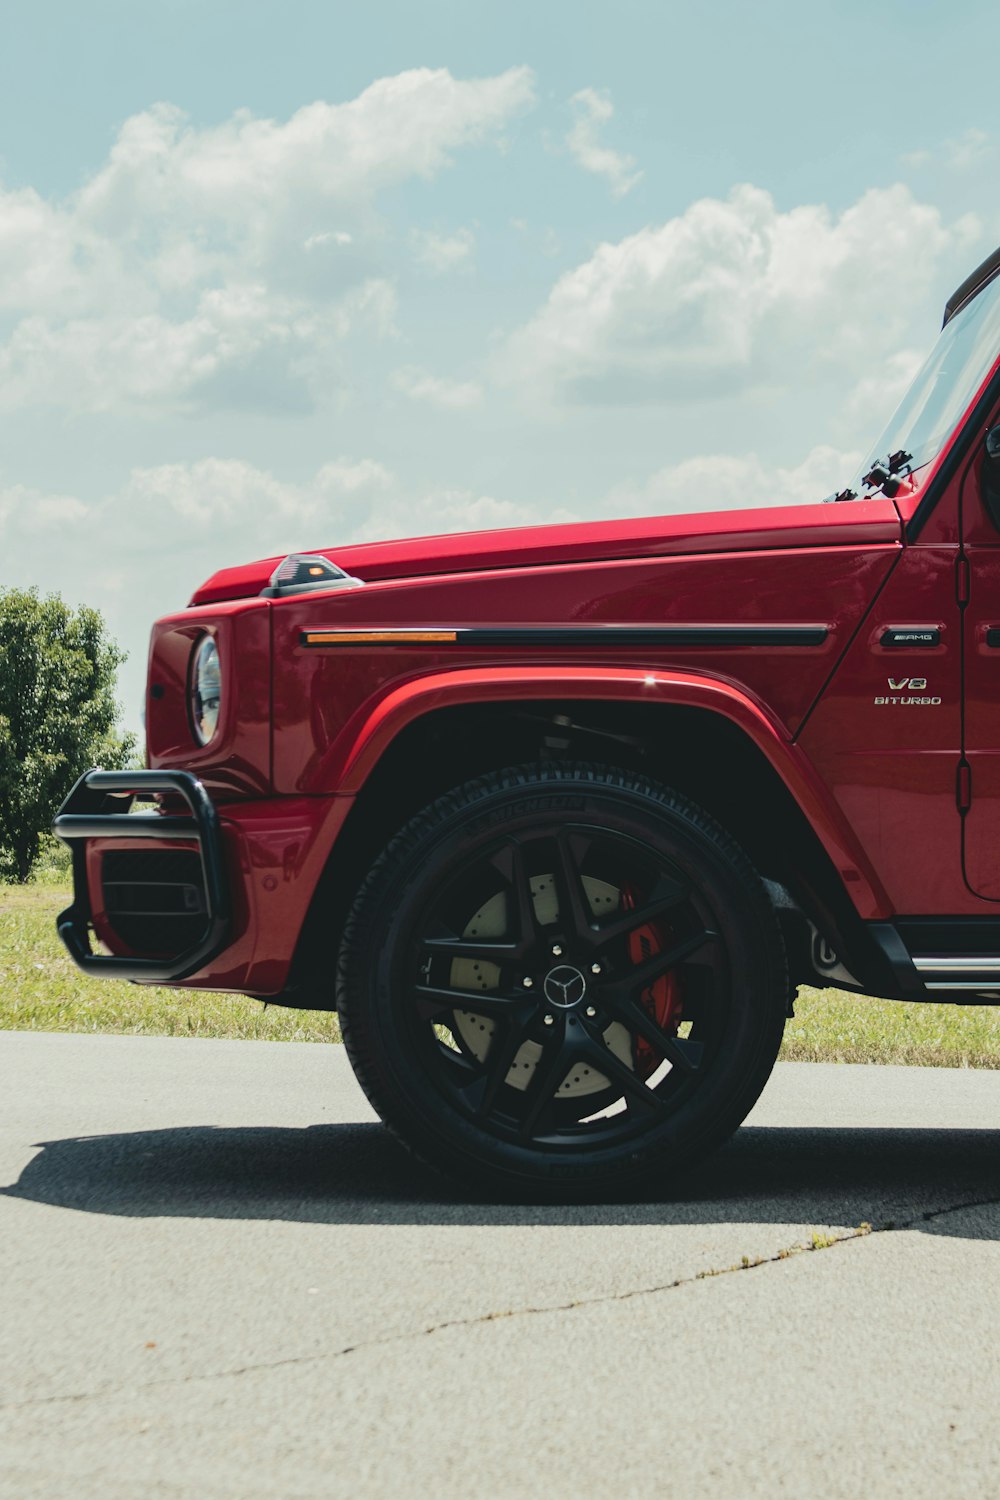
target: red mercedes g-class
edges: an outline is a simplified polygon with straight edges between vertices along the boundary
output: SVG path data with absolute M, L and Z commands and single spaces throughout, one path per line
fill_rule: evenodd
M 672 1177 L 740 1124 L 768 1078 L 797 983 L 837 986 L 904 1000 L 1000 1001 L 1000 250 L 949 299 L 940 338 L 854 486 L 826 502 L 787 508 L 559 526 L 325 549 L 221 571 L 152 631 L 147 698 L 148 771 L 87 773 L 54 824 L 73 849 L 75 895 L 58 928 L 81 969 L 139 981 L 242 992 L 279 1005 L 339 1011 L 348 1056 L 383 1120 L 423 1159 L 504 1192 L 594 1193 Z

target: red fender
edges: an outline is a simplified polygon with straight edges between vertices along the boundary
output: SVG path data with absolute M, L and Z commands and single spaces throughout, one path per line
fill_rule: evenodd
M 360 705 L 310 779 L 310 791 L 332 790 L 341 795 L 356 796 L 395 736 L 418 718 L 439 708 L 468 704 L 533 699 L 617 700 L 705 708 L 735 723 L 762 752 L 787 787 L 831 859 L 863 920 L 890 917 L 892 907 L 860 844 L 810 762 L 763 703 L 729 682 L 682 671 L 645 671 L 616 667 L 530 667 L 471 668 L 438 672 L 393 687 Z

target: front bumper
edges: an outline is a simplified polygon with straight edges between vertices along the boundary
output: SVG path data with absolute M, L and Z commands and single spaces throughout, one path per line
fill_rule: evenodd
M 204 968 L 228 945 L 232 920 L 232 906 L 218 813 L 199 779 L 185 771 L 90 771 L 80 778 L 54 820 L 53 830 L 73 851 L 74 900 L 57 918 L 57 930 L 73 960 L 84 972 L 146 982 L 176 983 Z M 120 841 L 184 847 L 200 865 L 200 878 L 176 887 L 178 891 L 194 893 L 189 902 L 197 931 L 196 939 L 179 951 L 163 957 L 126 954 L 103 955 L 93 952 L 89 933 L 94 921 L 87 864 L 87 841 L 93 839 Z M 190 815 L 135 814 L 130 811 L 134 798 L 166 793 L 183 798 Z M 156 893 L 175 890 L 174 882 L 129 882 L 132 888 L 145 885 L 152 902 L 162 898 Z M 145 919 L 178 915 L 177 911 L 159 912 L 147 901 L 142 915 Z

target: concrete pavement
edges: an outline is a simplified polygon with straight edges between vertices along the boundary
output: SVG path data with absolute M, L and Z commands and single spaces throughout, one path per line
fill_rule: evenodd
M 746 1127 L 675 1200 L 563 1208 L 480 1203 L 414 1167 L 374 1120 L 337 1046 L 0 1033 L 0 1495 L 18 1498 L 419 1496 L 747 1496 L 962 1496 L 1000 1491 L 1000 1073 L 782 1064 Z

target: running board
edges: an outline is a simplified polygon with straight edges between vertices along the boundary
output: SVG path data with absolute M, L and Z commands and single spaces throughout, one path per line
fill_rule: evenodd
M 867 929 L 890 968 L 899 997 L 909 1000 L 957 1000 L 964 994 L 972 1004 L 977 995 L 989 1003 L 1000 1001 L 1000 954 L 957 952 L 912 952 L 896 925 L 889 923 L 869 923 Z M 915 929 L 912 936 L 928 936 L 926 929 L 931 924 L 901 919 L 901 925 Z M 971 924 L 965 922 L 955 922 L 952 936 L 962 935 L 966 940 L 974 934 L 965 931 Z M 940 923 L 941 935 L 945 933 L 945 923 Z M 942 942 L 941 947 L 952 946 Z
M 914 955 L 911 960 L 926 989 L 936 991 L 989 991 L 1000 995 L 1000 956 L 992 957 L 981 955 L 970 956 Z

